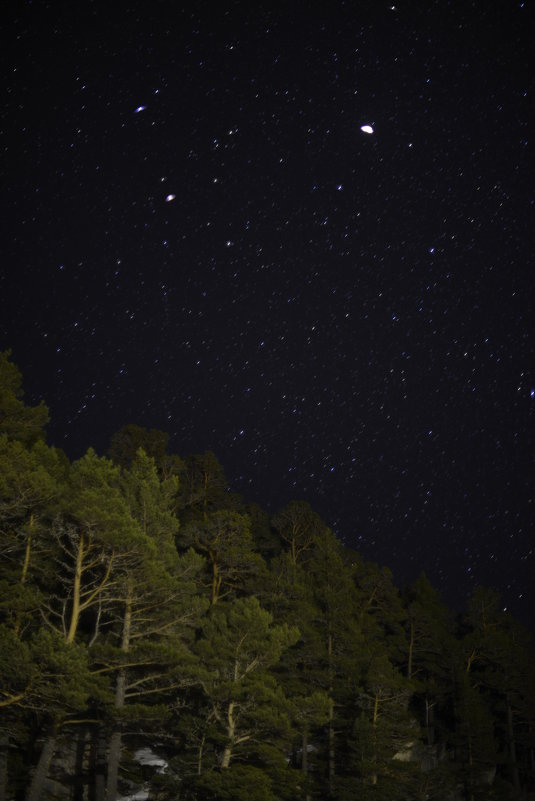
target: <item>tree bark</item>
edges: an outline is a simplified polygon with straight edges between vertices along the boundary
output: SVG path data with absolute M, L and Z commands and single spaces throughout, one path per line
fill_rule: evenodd
M 29 569 L 32 544 L 32 539 L 35 520 L 34 515 L 30 514 L 29 531 L 26 543 L 24 560 L 21 574 L 20 583 L 21 587 L 25 585 Z M 22 615 L 19 609 L 16 615 L 14 626 L 14 630 L 15 636 L 19 636 L 22 620 Z
M 301 768 L 305 789 L 305 801 L 311 801 L 311 797 L 308 792 L 308 724 L 305 723 L 302 734 L 302 751 Z
M 198 750 L 197 771 L 198 776 L 202 775 L 203 763 L 203 756 L 205 741 L 205 735 L 203 735 L 200 742 Z
M 77 731 L 76 744 L 75 769 L 74 770 L 72 796 L 72 801 L 84 801 L 84 788 L 85 790 L 84 778 L 86 774 L 85 770 L 87 767 L 86 761 L 87 759 L 88 733 L 87 729 L 83 728 Z
M 109 755 L 106 792 L 106 797 L 107 801 L 116 801 L 117 793 L 119 768 L 122 749 L 122 733 L 120 729 L 115 729 L 111 735 L 109 745 Z
M 94 791 L 92 801 L 105 801 L 106 781 L 107 749 L 107 744 L 103 724 L 99 724 L 95 733 L 94 754 Z
M 411 619 L 410 628 L 410 636 L 408 658 L 407 677 L 410 681 L 412 677 L 413 663 L 414 637 L 414 624 Z
M 513 712 L 508 698 L 506 699 L 507 715 L 507 737 L 511 771 L 511 778 L 514 786 L 517 791 L 520 787 L 520 783 L 518 766 L 516 752 L 516 745 L 514 737 L 513 720 Z
M 109 746 L 108 765 L 106 796 L 107 801 L 116 801 L 119 769 L 122 749 L 122 734 L 120 726 L 116 725 L 115 729 L 111 734 Z M 129 651 L 132 620 L 133 587 L 129 585 L 125 604 L 121 650 L 125 653 Z M 115 698 L 115 710 L 123 709 L 125 704 L 126 688 L 126 672 L 123 668 L 117 675 Z
M 7 797 L 7 775 L 8 757 L 9 739 L 7 733 L 2 733 L 0 736 L 0 801 L 6 801 Z
M 49 769 L 56 747 L 57 732 L 54 727 L 45 741 L 29 787 L 26 796 L 26 801 L 40 801 L 43 795 L 44 786 L 47 778 Z
M 333 695 L 334 691 L 333 682 L 333 669 L 332 665 L 333 643 L 332 633 L 329 630 L 328 639 L 329 684 L 329 697 L 328 720 L 328 781 L 329 795 L 334 796 L 335 768 L 335 742 L 334 719 L 334 704 Z
M 302 747 L 301 770 L 306 778 L 308 774 L 308 728 L 305 723 L 302 734 Z
M 25 584 L 29 568 L 31 551 L 32 543 L 32 538 L 35 521 L 34 515 L 30 514 L 29 531 L 25 549 L 25 554 L 21 576 L 20 582 L 21 586 Z
M 374 766 L 374 771 L 371 776 L 371 781 L 372 785 L 377 785 L 377 770 L 376 766 L 377 762 L 377 728 L 379 713 L 379 696 L 377 691 L 374 699 L 372 739 L 373 747 L 372 762 Z
M 76 556 L 76 563 L 73 588 L 73 598 L 70 624 L 66 640 L 68 644 L 72 644 L 75 638 L 80 616 L 80 598 L 83 560 L 84 554 L 84 547 L 85 543 L 83 534 L 80 534 L 80 539 L 78 544 L 78 548 Z
M 234 702 L 230 702 L 227 711 L 227 734 L 228 740 L 223 753 L 221 764 L 221 769 L 227 769 L 230 765 L 230 759 L 231 761 L 233 743 L 235 732 L 235 723 L 233 715 L 234 707 Z
M 216 556 L 212 550 L 208 550 L 209 557 L 211 561 L 212 569 L 212 577 L 211 600 L 211 604 L 214 605 L 218 602 L 222 578 L 220 574 L 219 567 Z
M 425 701 L 426 713 L 426 727 L 427 742 L 429 746 L 433 746 L 435 739 L 434 712 L 434 708 L 435 704 L 430 702 L 426 695 Z

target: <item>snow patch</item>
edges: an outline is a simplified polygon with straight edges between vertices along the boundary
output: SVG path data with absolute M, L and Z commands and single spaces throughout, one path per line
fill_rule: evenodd
M 139 748 L 135 753 L 134 760 L 143 766 L 148 766 L 156 768 L 156 773 L 160 774 L 164 774 L 168 767 L 168 763 L 161 757 L 154 753 L 150 747 Z M 149 794 L 149 786 L 145 785 L 134 793 L 126 796 L 119 796 L 117 801 L 147 801 Z
M 126 796 L 118 796 L 119 801 L 145 801 L 148 799 L 149 793 L 148 789 L 142 788 L 133 794 Z
M 158 768 L 157 773 L 164 773 L 168 767 L 168 763 L 161 757 L 154 753 L 150 747 L 144 747 L 136 751 L 134 757 L 135 761 L 142 765 L 150 766 Z

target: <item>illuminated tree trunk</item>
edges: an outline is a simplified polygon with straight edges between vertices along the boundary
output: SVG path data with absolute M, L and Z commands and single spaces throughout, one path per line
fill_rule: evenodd
M 72 644 L 75 638 L 80 616 L 80 599 L 83 559 L 84 557 L 84 545 L 85 543 L 83 534 L 80 534 L 76 556 L 76 562 L 73 586 L 73 593 L 71 617 L 69 629 L 67 636 L 67 643 Z
M 26 542 L 24 558 L 20 581 L 21 586 L 25 585 L 28 573 L 30 561 L 32 545 L 34 522 L 35 522 L 33 513 L 30 517 L 28 536 Z M 19 610 L 16 616 L 14 627 L 14 634 L 18 637 L 21 625 L 21 614 Z
M 305 801 L 311 801 L 311 797 L 308 791 L 308 776 L 309 768 L 308 761 L 309 729 L 308 724 L 305 724 L 302 735 L 302 746 L 301 769 L 303 775 L 304 785 L 306 789 L 305 792 Z
M 372 738 L 373 750 L 372 762 L 375 767 L 371 779 L 373 785 L 377 785 L 377 770 L 376 766 L 377 760 L 377 728 L 379 713 L 379 694 L 376 692 L 374 701 Z
M 230 702 L 227 709 L 227 736 L 228 740 L 223 753 L 221 764 L 221 768 L 225 769 L 229 767 L 232 754 L 232 748 L 235 735 L 235 723 L 233 715 L 234 709 L 234 702 Z
M 28 537 L 26 543 L 25 554 L 21 576 L 20 584 L 25 585 L 29 567 L 32 543 L 33 531 L 35 522 L 34 515 L 30 515 L 29 528 L 29 532 Z
M 209 548 L 208 553 L 211 562 L 212 570 L 211 604 L 214 605 L 217 603 L 219 596 L 222 578 L 220 572 L 219 567 L 215 553 Z
M 197 767 L 197 774 L 199 777 L 202 773 L 203 763 L 203 756 L 206 737 L 207 736 L 203 735 L 200 742 L 198 750 Z
M 109 748 L 107 786 L 106 795 L 107 801 L 115 801 L 117 794 L 118 777 L 122 748 L 122 734 L 121 729 L 118 725 L 111 735 Z M 129 650 L 132 619 L 133 588 L 129 583 L 128 594 L 125 603 L 121 649 L 125 654 Z M 115 696 L 115 709 L 121 709 L 125 706 L 126 684 L 126 671 L 122 668 L 117 677 Z
M 407 677 L 409 680 L 412 678 L 413 664 L 414 638 L 414 623 L 415 622 L 411 621 L 410 626 L 410 630 L 409 651 L 408 656 Z
M 44 786 L 52 759 L 55 751 L 57 734 L 55 726 L 46 739 L 41 752 L 38 763 L 33 774 L 29 789 L 26 797 L 26 801 L 41 801 L 43 794 Z
M 89 741 L 89 732 L 87 728 L 81 727 L 75 735 L 76 741 L 75 762 L 73 767 L 72 786 L 72 801 L 84 801 L 84 791 L 86 788 L 86 781 L 87 761 Z
M 332 633 L 329 631 L 328 640 L 329 683 L 329 699 L 328 740 L 328 781 L 329 795 L 334 796 L 335 766 L 335 741 L 334 718 L 334 704 L 333 695 L 334 691 L 333 682 L 333 677 L 332 656 L 333 646 Z
M 106 783 L 107 745 L 103 725 L 99 725 L 96 734 L 94 769 L 95 774 L 94 787 L 94 801 L 105 801 Z

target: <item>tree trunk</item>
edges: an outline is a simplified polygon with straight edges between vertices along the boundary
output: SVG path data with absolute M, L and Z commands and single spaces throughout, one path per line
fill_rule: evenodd
M 122 749 L 122 733 L 120 729 L 116 729 L 111 735 L 109 745 L 108 768 L 106 794 L 107 801 L 116 801 L 117 793 L 119 768 Z
M 301 770 L 306 778 L 308 771 L 308 726 L 305 724 L 302 735 L 302 747 Z
M 112 733 L 109 744 L 108 769 L 106 795 L 107 801 L 116 801 L 119 769 L 122 749 L 122 733 L 120 728 L 117 724 L 115 729 Z M 125 654 L 129 650 L 132 619 L 132 611 L 133 589 L 129 583 L 128 594 L 125 603 L 121 649 Z M 121 709 L 125 706 L 126 686 L 126 672 L 123 668 L 118 674 L 116 683 L 115 702 L 115 709 Z
M 83 728 L 77 731 L 76 743 L 75 766 L 73 780 L 72 801 L 84 801 L 84 792 L 85 786 L 84 779 L 86 775 L 87 761 L 88 733 L 87 729 Z
M 333 675 L 332 660 L 333 644 L 332 633 L 329 631 L 328 640 L 329 681 L 328 735 L 328 781 L 329 795 L 334 796 L 335 767 L 335 737 L 334 724 Z
M 230 762 L 232 754 L 232 750 L 235 733 L 235 723 L 233 715 L 234 707 L 234 702 L 230 702 L 227 711 L 227 736 L 228 740 L 224 750 L 221 762 L 221 768 L 226 769 L 230 766 Z
M 474 786 L 473 769 L 473 762 L 472 741 L 472 737 L 469 729 L 468 738 L 468 761 L 469 769 L 468 780 L 469 797 L 470 801 L 474 801 L 473 784 Z
M 25 585 L 29 569 L 32 544 L 32 539 L 35 519 L 33 514 L 30 514 L 29 531 L 26 543 L 24 560 L 21 574 L 20 583 L 21 587 Z M 20 611 L 18 611 L 15 618 L 14 629 L 15 636 L 19 636 L 22 620 L 22 616 Z
M 7 773 L 8 757 L 9 739 L 7 733 L 2 733 L 0 736 L 0 801 L 6 801 L 7 797 Z
M 303 776 L 303 781 L 305 789 L 305 801 L 311 801 L 311 797 L 308 792 L 308 724 L 305 724 L 303 729 L 302 738 L 302 748 L 301 769 Z
M 208 552 L 212 567 L 212 576 L 211 599 L 211 604 L 215 605 L 218 601 L 222 578 L 220 574 L 219 567 L 215 554 L 210 550 Z
M 427 742 L 429 746 L 433 746 L 435 738 L 434 713 L 434 708 L 435 704 L 430 702 L 426 695 L 425 702 L 425 725 L 427 738 Z
M 80 539 L 78 544 L 78 548 L 76 556 L 76 563 L 73 588 L 73 595 L 71 617 L 68 634 L 66 640 L 68 644 L 72 644 L 75 638 L 80 616 L 80 600 L 83 560 L 84 554 L 84 547 L 85 543 L 83 534 L 80 534 Z
M 29 568 L 31 551 L 32 545 L 32 541 L 33 531 L 35 523 L 35 519 L 33 514 L 31 514 L 29 524 L 29 531 L 26 543 L 24 560 L 22 570 L 20 582 L 21 586 L 25 584 Z
M 373 745 L 372 760 L 374 767 L 371 777 L 372 786 L 377 784 L 377 770 L 376 766 L 377 762 L 377 726 L 379 714 L 379 697 L 378 692 L 376 692 L 374 701 L 373 718 L 373 728 L 372 741 Z
M 55 727 L 47 737 L 45 741 L 28 790 L 26 797 L 26 801 L 40 801 L 43 795 L 44 786 L 47 778 L 50 765 L 55 751 L 56 746 L 57 732 Z
M 107 745 L 104 728 L 103 724 L 99 724 L 95 732 L 94 755 L 94 792 L 92 801 L 105 801 L 106 779 L 107 751 Z
M 414 624 L 411 620 L 410 627 L 410 636 L 408 658 L 407 673 L 407 677 L 410 681 L 412 677 L 413 663 L 414 637 Z
M 197 774 L 198 776 L 202 775 L 203 761 L 203 756 L 205 741 L 205 735 L 203 735 L 200 742 L 198 750 L 197 769 Z
M 334 703 L 331 696 L 329 699 L 329 707 L 328 712 L 329 716 L 328 729 L 328 784 L 330 797 L 334 795 L 335 763 L 335 742 L 334 719 Z
M 512 783 L 517 791 L 520 787 L 519 773 L 516 752 L 516 745 L 514 737 L 513 722 L 513 712 L 508 698 L 506 699 L 507 711 L 507 740 L 511 769 L 511 775 Z

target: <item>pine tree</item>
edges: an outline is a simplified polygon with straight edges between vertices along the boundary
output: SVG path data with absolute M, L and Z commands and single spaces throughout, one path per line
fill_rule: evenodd
M 278 626 L 273 624 L 271 615 L 261 607 L 256 598 L 250 597 L 221 604 L 214 608 L 202 627 L 203 636 L 197 646 L 205 671 L 202 686 L 211 706 L 217 730 L 216 746 L 219 768 L 223 773 L 231 768 L 235 761 L 254 756 L 262 761 L 262 755 L 269 746 L 277 748 L 284 754 L 285 737 L 290 725 L 287 702 L 271 670 L 278 662 L 284 650 L 296 642 L 299 631 L 286 625 Z
M 158 474 L 162 480 L 165 480 L 183 475 L 185 471 L 185 464 L 178 456 L 167 452 L 169 437 L 167 433 L 157 429 L 149 429 L 133 424 L 128 424 L 112 435 L 106 455 L 117 465 L 123 468 L 129 469 L 136 459 L 137 454 L 140 449 L 154 460 Z
M 316 537 L 323 533 L 326 528 L 325 524 L 317 514 L 313 511 L 308 503 L 304 501 L 292 501 L 272 519 L 273 526 L 279 533 L 281 539 L 285 544 L 290 553 L 292 562 L 296 564 L 304 559 L 307 553 L 312 547 Z
M 533 720 L 532 673 L 529 654 L 530 642 L 526 632 L 503 608 L 498 593 L 486 588 L 477 587 L 469 601 L 463 621 L 465 632 L 460 644 L 465 681 L 468 685 L 465 695 L 470 697 L 477 693 L 480 700 L 479 706 L 484 707 L 493 733 L 492 738 L 482 733 L 468 737 L 475 729 L 473 722 L 475 714 L 469 707 L 464 715 L 460 715 L 460 730 L 465 734 L 466 748 L 471 750 L 471 766 L 477 761 L 474 753 L 478 754 L 479 773 L 493 769 L 498 761 L 495 753 L 498 748 L 507 767 L 505 776 L 518 794 L 521 787 L 521 730 L 529 731 Z M 533 771 L 526 753 L 525 782 Z M 474 767 L 469 777 L 473 786 L 479 777 Z M 459 703 L 458 710 L 464 708 Z
M 0 436 L 0 554 L 2 558 L 2 570 L 0 576 L 0 609 L 4 619 L 19 633 L 23 627 L 27 616 L 35 613 L 39 606 L 39 589 L 43 584 L 43 575 L 50 552 L 49 530 L 52 518 L 56 514 L 65 479 L 67 466 L 59 452 L 38 440 L 31 448 L 26 448 L 21 442 L 8 440 L 6 436 Z
M 178 523 L 172 509 L 176 492 L 176 478 L 161 481 L 156 470 L 155 462 L 140 449 L 129 471 L 123 474 L 121 485 L 126 503 L 143 536 L 138 548 L 120 561 L 108 603 L 109 612 L 118 622 L 94 649 L 94 657 L 101 665 L 100 671 L 115 673 L 114 724 L 109 746 L 106 801 L 114 801 L 117 791 L 122 751 L 122 721 L 133 719 L 153 729 L 160 728 L 166 716 L 164 701 L 173 703 L 178 690 L 193 683 L 194 659 L 188 644 L 192 639 L 206 605 L 197 590 L 197 578 L 203 566 L 203 559 L 191 551 L 179 557 L 174 544 Z
M 69 680 L 83 688 L 90 685 L 94 687 L 94 696 L 106 697 L 103 688 L 97 693 L 97 682 L 90 669 L 88 647 L 98 634 L 103 600 L 114 584 L 119 566 L 132 557 L 141 546 L 142 532 L 131 515 L 119 489 L 119 469 L 90 450 L 87 454 L 72 465 L 62 499 L 60 512 L 52 530 L 54 543 L 53 564 L 56 569 L 48 576 L 49 592 L 48 599 L 42 606 L 42 615 L 47 627 L 51 629 L 54 637 L 61 642 L 64 668 Z M 53 755 L 59 730 L 72 722 L 72 710 L 66 701 L 56 703 L 49 713 L 49 729 L 28 792 L 28 801 L 35 801 L 41 795 L 43 782 Z M 79 711 L 83 711 L 91 693 L 81 693 Z
M 362 669 L 363 639 L 357 616 L 358 597 L 353 579 L 353 572 L 342 546 L 332 533 L 325 527 L 322 533 L 316 535 L 306 566 L 307 577 L 318 613 L 314 622 L 317 635 L 319 664 L 322 676 L 321 689 L 328 695 L 328 712 L 326 752 L 327 776 L 327 794 L 333 798 L 337 793 L 337 777 L 343 761 L 339 752 L 340 741 L 346 738 L 348 729 L 351 725 L 356 696 Z
M 182 547 L 192 546 L 196 551 L 205 556 L 210 573 L 210 601 L 213 606 L 223 598 L 253 589 L 256 579 L 265 569 L 264 560 L 256 551 L 250 528 L 250 522 L 248 516 L 227 510 L 221 510 L 208 513 L 204 518 L 186 525 L 180 534 L 180 543 Z
M 440 748 L 444 746 L 444 738 L 437 740 L 437 721 L 440 727 L 440 715 L 446 715 L 451 695 L 452 655 L 455 651 L 454 644 L 453 616 L 445 606 L 437 593 L 422 572 L 420 577 L 404 591 L 406 618 L 404 625 L 407 634 L 406 675 L 415 690 L 411 705 L 418 710 L 419 716 L 425 735 L 430 760 L 436 761 Z
M 180 482 L 178 502 L 178 515 L 183 525 L 193 521 L 206 520 L 208 513 L 225 510 L 243 512 L 243 504 L 240 497 L 236 494 L 231 492 L 223 468 L 212 451 L 208 451 L 203 454 L 196 454 L 186 457 L 183 470 L 179 475 Z
M 38 440 L 44 440 L 44 429 L 49 419 L 48 410 L 43 401 L 36 407 L 27 406 L 23 401 L 22 377 L 18 367 L 10 361 L 11 351 L 0 352 L 0 435 L 5 435 L 10 440 L 16 440 L 27 446 L 31 446 Z
M 352 554 L 351 561 L 357 597 L 356 615 L 363 637 L 363 647 L 361 655 L 361 684 L 356 690 L 357 699 L 353 733 L 349 740 L 357 775 L 363 787 L 372 787 L 380 798 L 396 791 L 400 798 L 413 798 L 415 793 L 415 771 L 402 754 L 421 740 L 420 726 L 411 717 L 409 704 L 414 688 L 404 674 L 406 670 L 407 643 L 403 625 L 406 616 L 389 570 L 364 561 Z
M 44 427 L 48 419 L 48 411 L 43 403 L 36 407 L 29 407 L 23 403 L 22 379 L 17 367 L 9 361 L 10 353 L 0 353 L 0 635 L 3 653 L 0 659 L 0 713 L 2 717 L 0 759 L 0 798 L 5 798 L 10 746 L 24 739 L 24 731 L 28 721 L 27 709 L 42 710 L 48 686 L 47 675 L 50 649 L 45 647 L 40 625 L 50 560 L 50 544 L 47 538 L 50 521 L 56 510 L 66 472 L 67 462 L 60 452 L 44 444 Z
M 327 690 L 328 683 L 325 679 L 324 650 L 324 639 L 322 629 L 318 624 L 322 617 L 322 613 L 315 599 L 313 582 L 309 581 L 303 565 L 294 563 L 289 552 L 285 550 L 273 560 L 267 579 L 260 592 L 278 624 L 285 623 L 299 629 L 299 637 L 295 645 L 285 651 L 275 669 L 277 679 L 290 703 L 290 713 L 294 731 L 292 763 L 300 770 L 300 794 L 306 799 L 310 797 L 311 785 L 311 772 L 316 771 L 317 742 L 321 728 L 328 724 L 331 711 L 331 700 Z

